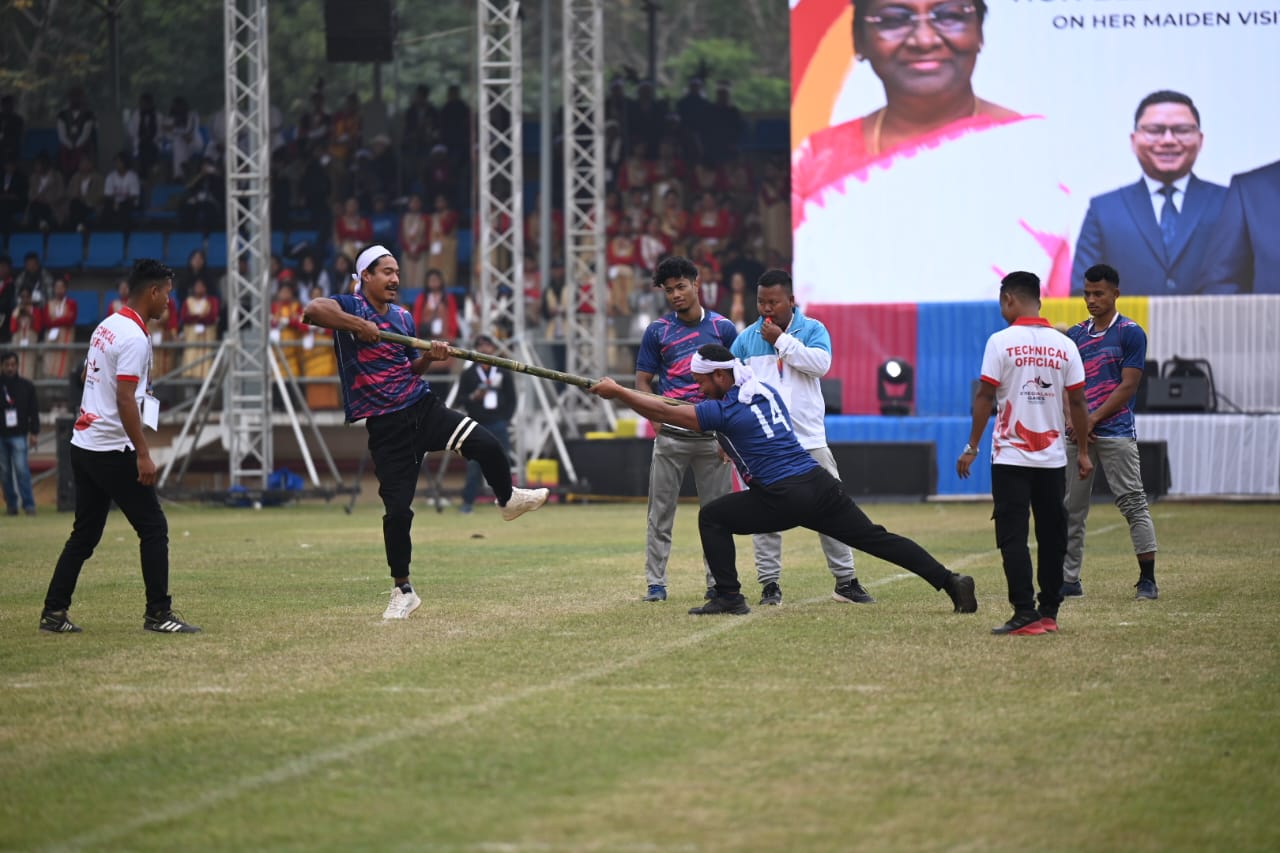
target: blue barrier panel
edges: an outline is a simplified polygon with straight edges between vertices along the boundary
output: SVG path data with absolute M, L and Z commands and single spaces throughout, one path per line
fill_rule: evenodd
M 955 462 L 968 440 L 971 424 L 971 417 L 900 417 L 845 415 L 833 416 L 825 418 L 828 443 L 851 442 L 934 442 L 937 448 L 938 481 L 937 495 L 989 495 L 991 490 L 990 464 L 991 428 L 989 423 L 979 447 L 979 454 L 971 468 L 971 478 L 962 481 L 955 471 Z
M 959 303 L 920 303 L 917 314 L 916 413 L 923 417 L 969 416 L 971 410 L 972 382 L 979 378 L 983 352 L 987 338 L 1007 325 L 1000 314 L 997 302 L 963 302 Z M 945 458 L 945 454 L 939 453 L 939 460 Z

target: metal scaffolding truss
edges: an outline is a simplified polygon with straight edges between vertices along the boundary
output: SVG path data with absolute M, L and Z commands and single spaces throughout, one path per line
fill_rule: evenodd
M 607 374 L 606 309 L 608 300 L 605 259 L 604 214 L 605 169 L 603 65 L 603 10 L 600 0 L 564 0 L 562 21 L 565 248 L 567 311 L 566 324 L 567 371 L 592 378 Z M 604 402 L 575 387 L 565 392 L 563 404 L 571 421 L 580 425 L 599 424 L 614 425 L 613 409 Z
M 524 221 L 522 153 L 522 32 L 519 0 L 482 0 L 478 9 L 477 39 L 478 119 L 477 129 L 478 193 L 477 197 L 479 280 L 477 298 L 481 331 L 498 331 L 505 354 L 520 361 L 536 364 L 536 356 L 527 336 L 523 294 Z M 520 425 L 512 437 L 519 470 L 553 444 L 564 464 L 567 478 L 572 481 L 577 479 L 560 431 L 560 417 L 549 388 L 542 381 L 522 379 L 522 392 L 519 396 L 517 421 Z
M 478 232 L 479 282 L 478 303 L 482 330 L 505 329 L 513 340 L 523 338 L 525 324 L 522 279 L 524 245 L 523 218 L 521 27 L 519 3 L 514 0 L 482 0 L 478 12 Z
M 272 375 L 268 342 L 270 233 L 269 204 L 269 168 L 270 162 L 267 0 L 225 0 L 225 83 L 228 270 L 227 285 L 228 332 L 224 343 L 226 362 L 223 398 L 225 433 L 229 448 L 230 484 L 263 488 L 273 467 L 271 403 Z M 247 271 L 241 272 L 236 260 L 247 257 Z
M 176 463 L 180 483 L 196 450 L 207 443 L 206 434 L 214 413 L 218 386 L 222 389 L 221 440 L 229 455 L 229 486 L 242 488 L 251 495 L 265 493 L 274 466 L 272 393 L 275 388 L 285 409 L 284 420 L 291 426 L 312 484 L 321 486 L 298 416 L 303 414 L 339 488 L 342 480 L 294 377 L 280 367 L 285 361 L 279 344 L 269 343 L 270 283 L 270 152 L 267 0 L 224 0 L 226 223 L 229 261 L 225 296 L 229 326 L 159 477 L 159 486 L 165 486 Z M 242 272 L 237 261 L 243 257 L 248 263 Z

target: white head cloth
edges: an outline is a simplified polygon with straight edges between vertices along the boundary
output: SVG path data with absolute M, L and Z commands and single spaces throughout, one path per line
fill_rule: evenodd
M 735 359 L 724 361 L 710 361 L 696 352 L 691 359 L 691 373 L 704 374 L 709 374 L 718 369 L 732 370 L 735 380 L 735 385 L 739 386 L 738 397 L 739 403 L 748 404 L 760 391 L 760 383 L 749 366 Z
M 379 258 L 392 254 L 389 250 L 380 245 L 371 245 L 361 252 L 356 260 L 354 278 L 358 281 L 361 277 L 363 272 Z

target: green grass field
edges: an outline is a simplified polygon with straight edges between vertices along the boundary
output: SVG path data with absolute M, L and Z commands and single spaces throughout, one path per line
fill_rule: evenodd
M 469 516 L 418 508 L 414 573 L 425 605 L 404 623 L 381 623 L 389 585 L 382 558 L 380 510 L 367 498 L 349 517 L 335 504 L 251 511 L 171 507 L 174 606 L 206 632 L 190 637 L 142 632 L 142 590 L 134 533 L 117 513 L 83 575 L 72 615 L 85 633 L 53 636 L 35 630 L 44 589 L 71 520 L 66 514 L 0 520 L 0 848 L 43 850 L 715 851 L 720 850 L 1275 850 L 1280 848 L 1280 636 L 1276 506 L 1157 503 L 1160 601 L 1134 602 L 1135 569 L 1123 520 L 1110 505 L 1095 506 L 1084 581 L 1088 597 L 1064 605 L 1059 636 L 996 638 L 988 630 L 1009 616 L 986 504 L 868 505 L 869 514 L 978 580 L 979 614 L 955 616 L 945 595 L 890 565 L 859 555 L 859 575 L 880 601 L 874 606 L 837 605 L 815 535 L 801 530 L 787 535 L 782 605 L 739 617 L 689 617 L 703 590 L 694 505 L 679 510 L 669 602 L 643 604 L 643 506 L 552 506 L 508 525 L 489 508 Z M 748 540 L 738 540 L 748 595 L 757 598 Z

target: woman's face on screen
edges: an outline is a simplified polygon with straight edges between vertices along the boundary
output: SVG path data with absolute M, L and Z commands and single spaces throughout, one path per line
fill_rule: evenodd
M 867 59 L 891 96 L 895 94 L 919 97 L 947 94 L 968 86 L 982 45 L 982 30 L 975 5 L 965 0 L 863 0 L 858 4 L 862 26 L 855 25 L 855 46 L 858 53 Z

